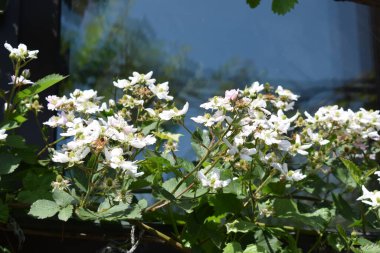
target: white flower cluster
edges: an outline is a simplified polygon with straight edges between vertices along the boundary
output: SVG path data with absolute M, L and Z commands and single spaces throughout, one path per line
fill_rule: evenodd
M 249 162 L 253 160 L 255 155 L 262 162 L 281 171 L 288 180 L 295 181 L 302 180 L 305 176 L 299 171 L 294 172 L 287 170 L 287 164 L 280 164 L 285 153 L 295 156 L 296 154 L 307 155 L 307 150 L 311 147 L 311 143 L 303 143 L 301 138 L 298 134 L 294 139 L 288 137 L 288 133 L 294 128 L 293 124 L 300 115 L 297 113 L 290 117 L 286 116 L 284 112 L 293 109 L 294 103 L 299 97 L 293 94 L 290 90 L 285 89 L 280 86 L 272 93 L 263 94 L 262 92 L 269 89 L 255 81 L 251 86 L 241 90 L 235 89 L 226 91 L 224 97 L 213 97 L 207 103 L 201 104 L 201 107 L 212 112 L 192 118 L 192 120 L 205 126 L 210 128 L 211 130 L 220 129 L 216 132 L 222 132 L 226 131 L 223 141 L 228 148 L 228 154 L 234 160 Z M 204 178 L 200 173 L 198 175 L 203 184 Z
M 0 129 L 0 141 L 2 141 L 6 139 L 8 135 L 7 133 L 6 135 L 6 130 L 4 129 Z
M 57 111 L 58 115 L 52 117 L 44 124 L 54 128 L 58 127 L 62 130 L 61 135 L 70 139 L 60 150 L 54 150 L 52 161 L 70 166 L 83 163 L 88 158 L 89 154 L 96 155 L 99 166 L 115 169 L 125 175 L 132 177 L 137 177 L 143 174 L 138 168 L 138 162 L 134 159 L 143 148 L 156 143 L 156 137 L 151 130 L 145 131 L 143 124 L 147 121 L 154 121 L 169 120 L 173 118 L 179 118 L 187 112 L 187 104 L 183 110 L 178 110 L 171 101 L 174 98 L 168 95 L 169 89 L 167 83 L 155 86 L 155 80 L 151 78 L 152 72 L 145 75 L 134 72 L 132 77 L 114 82 L 115 87 L 123 89 L 123 96 L 116 102 L 112 100 L 105 104 L 94 90 L 76 90 L 67 97 L 47 96 L 49 110 Z M 165 100 L 164 104 L 159 100 Z M 159 116 L 165 113 L 165 117 Z M 152 115 L 153 111 L 157 114 Z
M 322 139 L 323 133 L 328 134 L 332 132 L 339 137 L 338 141 L 345 141 L 353 144 L 358 147 L 361 147 L 364 152 L 367 140 L 379 141 L 380 137 L 378 132 L 380 129 L 380 115 L 379 111 L 368 111 L 362 108 L 358 112 L 354 112 L 350 109 L 346 110 L 335 105 L 334 106 L 320 107 L 313 117 L 305 111 L 306 118 L 305 120 L 308 124 L 308 133 L 310 137 L 314 142 L 318 142 L 322 145 L 327 141 Z M 319 130 L 319 134 L 314 133 L 313 130 Z

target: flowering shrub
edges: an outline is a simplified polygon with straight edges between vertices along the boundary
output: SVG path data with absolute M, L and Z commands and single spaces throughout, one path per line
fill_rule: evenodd
M 300 252 L 302 235 L 315 235 L 313 244 L 307 247 L 311 251 L 328 247 L 336 251 L 379 252 L 380 245 L 366 238 L 378 229 L 380 198 L 379 191 L 372 191 L 373 175 L 380 176 L 380 171 L 376 156 L 379 150 L 380 112 L 362 109 L 356 112 L 333 106 L 322 107 L 314 114 L 295 112 L 293 108 L 299 96 L 280 86 L 276 88 L 256 82 L 242 89 L 227 90 L 223 96 L 216 96 L 201 105 L 205 114 L 190 118 L 200 126 L 193 132 L 183 123 L 190 104 L 177 107 L 170 93 L 168 82 L 161 83 L 152 78 L 152 72 L 145 74 L 134 72 L 132 77 L 112 82 L 117 92 L 115 99 L 106 101 L 93 90 L 75 90 L 67 96 L 47 96 L 47 109 L 56 112 L 41 128 L 55 128 L 60 137 L 49 144 L 45 135 L 46 146 L 30 159 L 30 155 L 24 157 L 19 150 L 28 149 L 20 136 L 10 135 L 11 129 L 20 125 L 28 111 L 38 112 L 42 109 L 36 94 L 64 78 L 56 74 L 30 85 L 29 71 L 20 69 L 37 56 L 37 51 L 30 51 L 22 44 L 16 49 L 5 43 L 15 68 L 15 74 L 12 78 L 12 87 L 5 106 L 5 123 L 0 131 L 0 138 L 4 144 L 0 154 L 15 162 L 0 172 L 9 176 L 19 176 L 16 169 L 23 163 L 26 173 L 22 173 L 23 186 L 14 190 L 14 198 L 3 198 L 2 209 L 6 210 L 15 201 L 31 204 L 29 214 L 40 219 L 52 217 L 58 214 L 58 219 L 65 221 L 71 218 L 85 220 L 128 221 L 134 227 L 150 232 L 183 251 L 206 252 Z M 197 156 L 196 161 L 188 161 L 175 154 L 181 134 L 172 132 L 173 126 L 181 127 L 192 136 L 191 144 Z M 148 222 L 158 222 L 173 225 L 173 234 L 166 235 L 150 226 Z M 49 160 L 37 160 L 47 150 Z M 150 192 L 153 196 L 147 199 L 141 192 Z M 135 249 L 138 241 L 127 246 Z

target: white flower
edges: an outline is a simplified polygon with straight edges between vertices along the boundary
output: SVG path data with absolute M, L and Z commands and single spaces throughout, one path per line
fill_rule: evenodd
M 168 101 L 173 100 L 173 97 L 168 95 L 169 91 L 169 89 L 168 82 L 163 82 L 165 83 L 157 84 L 158 85 L 151 84 L 148 86 L 150 90 L 151 90 L 153 94 L 157 96 L 157 98 L 166 100 Z
M 250 96 L 254 96 L 255 95 L 264 89 L 264 85 L 259 83 L 259 82 L 255 81 L 257 82 L 252 83 L 252 84 L 248 89 L 247 87 L 245 91 L 247 91 L 248 92 Z
M 208 110 L 210 109 L 215 110 L 224 110 L 231 111 L 233 108 L 230 103 L 230 101 L 229 99 L 216 96 L 210 99 L 209 98 L 209 102 L 201 104 L 200 107 L 205 109 Z
M 299 181 L 304 179 L 305 177 L 306 179 L 306 175 L 302 174 L 301 170 L 300 169 L 296 170 L 288 170 L 288 165 L 285 163 L 282 164 L 278 163 L 272 163 L 271 166 L 276 169 L 280 171 L 286 178 L 289 181 Z
M 311 129 L 309 128 L 308 127 L 307 132 L 308 136 L 310 137 L 311 141 L 315 143 L 319 143 L 321 146 L 325 145 L 329 143 L 329 140 L 323 139 L 321 135 L 317 133 L 313 133 Z
M 168 110 L 162 111 L 159 115 L 160 119 L 165 120 L 169 120 L 173 118 L 174 117 L 178 117 L 183 115 L 187 113 L 189 106 L 188 102 L 186 102 L 186 103 L 183 108 L 184 109 L 179 110 L 176 108 L 175 108 Z
M 2 141 L 6 139 L 8 135 L 9 134 L 4 133 L 7 131 L 4 129 L 0 129 L 0 141 Z
M 364 203 L 376 208 L 380 206 L 380 191 L 375 191 L 371 192 L 367 190 L 365 186 L 363 185 L 362 187 L 363 195 L 358 198 L 357 200 L 361 200 Z
M 140 176 L 144 174 L 143 172 L 137 172 L 138 166 L 137 167 L 135 160 L 134 162 L 130 161 L 126 161 L 123 156 L 123 152 L 124 153 L 122 148 L 114 148 L 110 151 L 107 150 L 109 149 L 105 149 L 105 157 L 107 162 L 111 168 L 116 169 L 120 168 L 121 169 L 126 173 L 132 177 L 136 177 Z
M 27 79 L 23 76 L 15 77 L 17 76 L 13 75 L 11 77 L 12 81 L 8 84 L 13 85 L 20 86 L 29 84 L 33 84 L 33 82 Z
M 116 81 L 113 81 L 113 85 L 116 87 L 121 88 L 119 89 L 124 89 L 128 88 L 132 86 L 130 81 L 126 79 L 120 79 Z
M 295 143 L 291 148 L 291 153 L 295 154 L 296 153 L 303 155 L 308 155 L 308 152 L 306 151 L 304 151 L 308 149 L 313 145 L 311 144 L 306 144 L 302 145 L 301 143 L 301 139 L 299 134 L 296 134 L 296 138 Z
M 282 86 L 278 86 L 275 92 L 281 97 L 285 98 L 289 100 L 293 100 L 295 101 L 297 100 L 299 96 L 294 94 L 289 90 L 287 89 L 283 89 L 283 87 Z
M 55 95 L 50 95 L 46 97 L 46 99 L 48 102 L 47 106 L 49 110 L 59 110 L 62 106 L 68 102 L 67 96 L 59 97 Z
M 191 119 L 195 122 L 200 124 L 204 124 L 206 127 L 210 127 L 216 123 L 219 122 L 223 121 L 225 118 L 225 116 L 222 111 L 216 111 L 214 115 L 207 113 L 203 116 L 191 117 Z
M 131 81 L 131 85 L 140 84 L 145 84 L 147 85 L 154 84 L 156 80 L 155 79 L 151 79 L 152 75 L 153 75 L 153 71 L 151 71 L 146 74 L 141 74 L 137 72 L 132 72 L 133 76 L 129 77 L 130 81 Z
M 9 57 L 12 58 L 19 60 L 34 59 L 36 59 L 39 51 L 37 50 L 28 51 L 27 48 L 28 47 L 24 44 L 20 44 L 19 43 L 18 48 L 13 48 L 10 44 L 6 43 L 5 42 L 4 46 L 10 53 Z
M 154 144 L 156 142 L 156 138 L 155 137 L 151 135 L 146 135 L 148 136 L 136 136 L 132 139 L 129 142 L 130 145 L 136 148 L 140 149 L 145 147 L 146 146 Z
M 234 101 L 236 100 L 239 94 L 240 90 L 238 89 L 233 89 L 225 91 L 225 98 L 229 100 Z
M 224 180 L 220 180 L 220 170 L 215 168 L 206 175 L 202 172 L 200 171 L 199 170 L 197 174 L 199 179 L 201 182 L 202 186 L 207 187 L 209 187 L 215 190 L 216 189 L 222 188 L 227 186 L 231 181 L 231 179 Z

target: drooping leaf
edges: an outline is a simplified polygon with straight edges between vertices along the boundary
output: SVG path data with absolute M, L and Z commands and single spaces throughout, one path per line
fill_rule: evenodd
M 60 210 L 58 214 L 58 218 L 63 221 L 67 221 L 72 215 L 73 211 L 73 206 L 71 205 L 69 205 Z
M 298 2 L 298 0 L 273 0 L 272 3 L 272 11 L 277 14 L 282 15 L 283 15 L 291 11 Z
M 214 207 L 215 211 L 216 216 L 217 215 L 225 213 L 238 213 L 242 210 L 243 206 L 242 205 L 242 201 L 238 199 L 236 195 L 228 193 L 217 193 L 219 194 L 212 195 L 209 197 L 209 201 L 210 205 Z
M 41 79 L 36 82 L 31 86 L 22 90 L 15 95 L 14 101 L 15 105 L 23 99 L 29 97 L 31 97 L 41 92 L 59 82 L 66 78 L 68 76 L 64 76 L 57 74 L 51 74 Z
M 58 205 L 54 202 L 49 200 L 37 200 L 37 201 L 33 203 L 29 212 L 29 214 L 39 219 L 42 219 L 54 216 L 60 209 Z

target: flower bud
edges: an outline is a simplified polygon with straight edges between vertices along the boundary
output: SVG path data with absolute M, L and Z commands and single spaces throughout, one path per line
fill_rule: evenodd
M 31 73 L 29 69 L 25 69 L 23 70 L 21 75 L 26 79 L 28 79 L 30 77 Z

